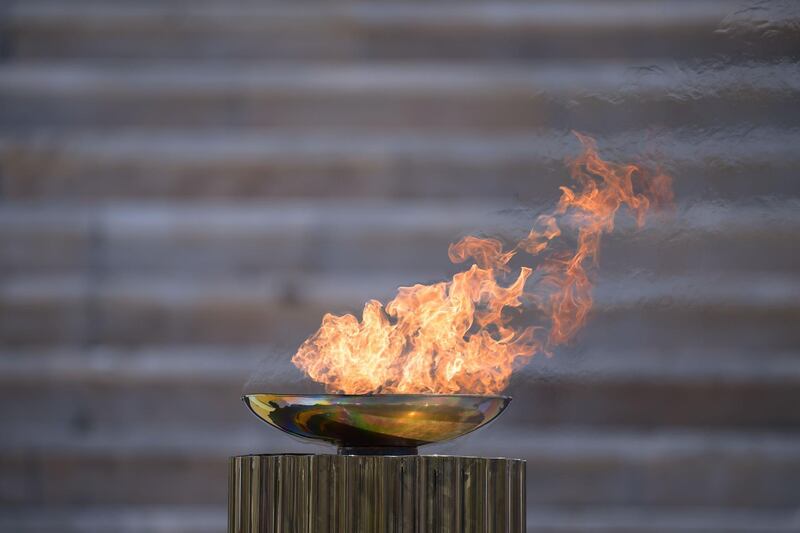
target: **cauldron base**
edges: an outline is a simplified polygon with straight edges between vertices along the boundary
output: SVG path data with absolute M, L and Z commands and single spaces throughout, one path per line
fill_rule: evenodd
M 283 454 L 279 455 L 252 455 L 232 457 L 229 462 L 229 533 L 379 533 L 522 533 L 526 530 L 525 513 L 525 461 L 516 459 L 446 456 L 339 455 Z

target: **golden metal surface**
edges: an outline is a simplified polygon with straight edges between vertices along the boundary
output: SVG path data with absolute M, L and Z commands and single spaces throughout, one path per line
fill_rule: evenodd
M 393 455 L 416 453 L 416 447 L 455 438 L 483 426 L 499 415 L 510 402 L 510 398 L 499 396 L 399 394 L 375 395 L 340 395 L 253 394 L 242 397 L 246 404 L 259 418 L 284 431 L 297 436 L 329 442 L 340 447 L 340 453 L 371 454 L 387 453 Z
M 525 503 L 525 461 L 514 459 L 436 456 L 252 455 L 229 458 L 229 533 L 522 533 L 526 530 Z

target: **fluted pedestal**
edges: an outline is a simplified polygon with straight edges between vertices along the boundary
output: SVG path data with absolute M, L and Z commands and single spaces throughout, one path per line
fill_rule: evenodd
M 525 529 L 525 461 L 514 459 L 438 456 L 279 455 L 250 455 L 230 458 L 229 468 L 229 533 L 523 533 Z

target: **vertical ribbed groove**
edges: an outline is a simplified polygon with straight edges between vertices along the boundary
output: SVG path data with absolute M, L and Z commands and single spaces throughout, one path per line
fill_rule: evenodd
M 525 531 L 525 462 L 521 460 L 436 456 L 348 456 L 326 455 L 254 455 L 231 458 L 229 462 L 229 533 L 440 533 L 521 533 Z

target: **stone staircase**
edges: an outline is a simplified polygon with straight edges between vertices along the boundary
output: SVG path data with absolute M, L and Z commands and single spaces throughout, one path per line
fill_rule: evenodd
M 289 391 L 311 388 L 288 361 L 296 346 L 316 328 L 323 312 L 358 311 L 366 298 L 391 296 L 397 285 L 437 280 L 454 271 L 446 256 L 447 244 L 469 232 L 516 237 L 568 179 L 562 161 L 579 150 L 572 128 L 595 135 L 606 158 L 655 157 L 674 178 L 678 205 L 637 233 L 625 217 L 604 244 L 591 322 L 572 345 L 534 361 L 513 380 L 510 410 L 490 428 L 428 452 L 520 456 L 528 460 L 529 532 L 784 532 L 800 530 L 800 252 L 800 186 L 796 180 L 800 161 L 800 10 L 790 2 L 580 0 L 403 2 L 154 0 L 25 0 L 0 6 L 0 532 L 204 533 L 225 531 L 226 456 L 238 453 L 325 450 L 280 436 L 251 417 L 237 399 L 245 383 Z

